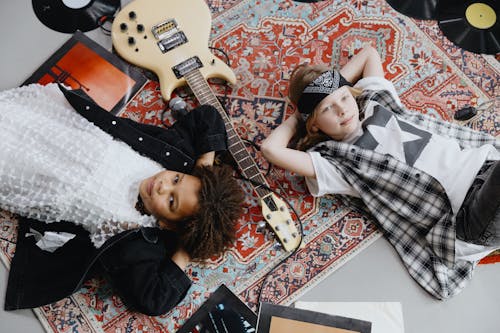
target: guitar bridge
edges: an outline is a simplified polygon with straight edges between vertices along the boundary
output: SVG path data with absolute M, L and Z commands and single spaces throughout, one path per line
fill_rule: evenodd
M 161 40 L 157 43 L 162 53 L 165 53 L 183 44 L 187 43 L 187 38 L 184 33 L 181 31 L 176 33 Z
M 151 30 L 152 33 L 157 40 L 160 40 L 165 38 L 166 37 L 178 32 L 177 25 L 176 21 L 173 19 L 169 19 L 153 26 Z
M 187 74 L 196 69 L 203 67 L 203 65 L 200 59 L 196 56 L 194 56 L 172 67 L 172 69 L 177 79 L 179 79 L 183 77 Z

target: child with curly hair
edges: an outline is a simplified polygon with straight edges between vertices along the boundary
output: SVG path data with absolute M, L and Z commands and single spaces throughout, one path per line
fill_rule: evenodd
M 35 307 L 56 301 L 75 292 L 93 272 L 105 274 L 130 308 L 151 315 L 165 313 L 183 298 L 191 283 L 184 270 L 189 262 L 202 260 L 222 254 L 235 240 L 236 222 L 242 212 L 243 193 L 228 167 L 213 166 L 215 152 L 227 149 L 224 121 L 213 107 L 202 106 L 189 113 L 168 129 L 137 123 L 129 119 L 114 116 L 94 103 L 83 91 L 69 90 L 53 84 L 47 86 L 33 85 L 0 92 L 0 207 L 20 216 L 17 245 L 10 272 L 5 305 L 5 309 Z

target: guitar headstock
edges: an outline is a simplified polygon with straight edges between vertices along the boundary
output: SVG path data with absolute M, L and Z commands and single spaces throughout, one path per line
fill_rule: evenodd
M 286 204 L 273 193 L 269 193 L 261 198 L 260 202 L 262 209 L 262 213 L 266 221 L 273 231 L 285 250 L 289 252 L 294 250 L 301 245 L 302 238 L 299 231 L 298 231 L 287 207 Z

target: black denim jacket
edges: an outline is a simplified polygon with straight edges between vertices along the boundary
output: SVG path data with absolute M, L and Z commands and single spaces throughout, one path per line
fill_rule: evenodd
M 88 232 L 81 227 L 67 222 L 61 222 L 48 224 L 21 217 L 19 221 L 18 237 L 15 254 L 11 264 L 5 302 L 5 310 L 37 307 L 54 302 L 70 295 L 78 290 L 84 281 L 95 273 L 103 273 L 130 309 L 150 315 L 159 315 L 168 311 L 182 300 L 192 283 L 185 274 L 170 258 L 173 250 L 168 247 L 175 242 L 175 237 L 172 233 L 154 228 L 147 228 L 125 231 L 109 239 L 101 248 L 97 249 L 91 244 Z M 225 128 L 222 118 L 212 106 L 202 106 L 190 112 L 168 129 L 138 123 L 131 120 L 114 116 L 94 103 L 85 93 L 79 90 L 70 91 L 60 87 L 67 99 L 76 111 L 106 132 L 128 144 L 139 153 L 156 161 L 168 169 L 190 174 L 194 167 L 196 160 L 201 154 L 211 151 L 219 151 L 227 149 Z M 24 236 L 31 228 L 41 233 L 45 231 L 68 232 L 75 234 L 74 238 L 52 253 L 42 250 L 36 246 L 34 238 Z

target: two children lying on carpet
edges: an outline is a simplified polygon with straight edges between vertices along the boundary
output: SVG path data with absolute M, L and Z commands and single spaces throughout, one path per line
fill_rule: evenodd
M 78 91 L 62 90 L 65 98 L 53 84 L 45 87 L 33 85 L 0 93 L 1 158 L 0 173 L 2 184 L 0 203 L 2 208 L 21 214 L 16 252 L 11 265 L 5 305 L 6 310 L 38 306 L 56 301 L 78 290 L 85 279 L 97 272 L 105 274 L 130 308 L 151 315 L 167 312 L 183 298 L 191 282 L 182 270 L 189 260 L 201 260 L 221 253 L 235 239 L 234 222 L 240 214 L 243 197 L 237 184 L 226 169 L 194 167 L 213 164 L 213 151 L 226 149 L 224 124 L 215 110 L 207 106 L 195 110 L 167 130 L 112 116 Z M 500 246 L 499 229 L 499 142 L 493 137 L 405 110 L 390 82 L 385 80 L 379 55 L 368 46 L 351 59 L 339 72 L 320 66 L 298 66 L 291 78 L 289 94 L 298 111 L 275 129 L 262 145 L 263 154 L 270 162 L 303 176 L 311 193 L 318 196 L 333 193 L 345 195 L 349 203 L 370 215 L 401 256 L 411 275 L 434 297 L 447 298 L 462 290 L 478 259 Z M 304 132 L 298 150 L 286 148 L 297 131 L 297 126 Z

